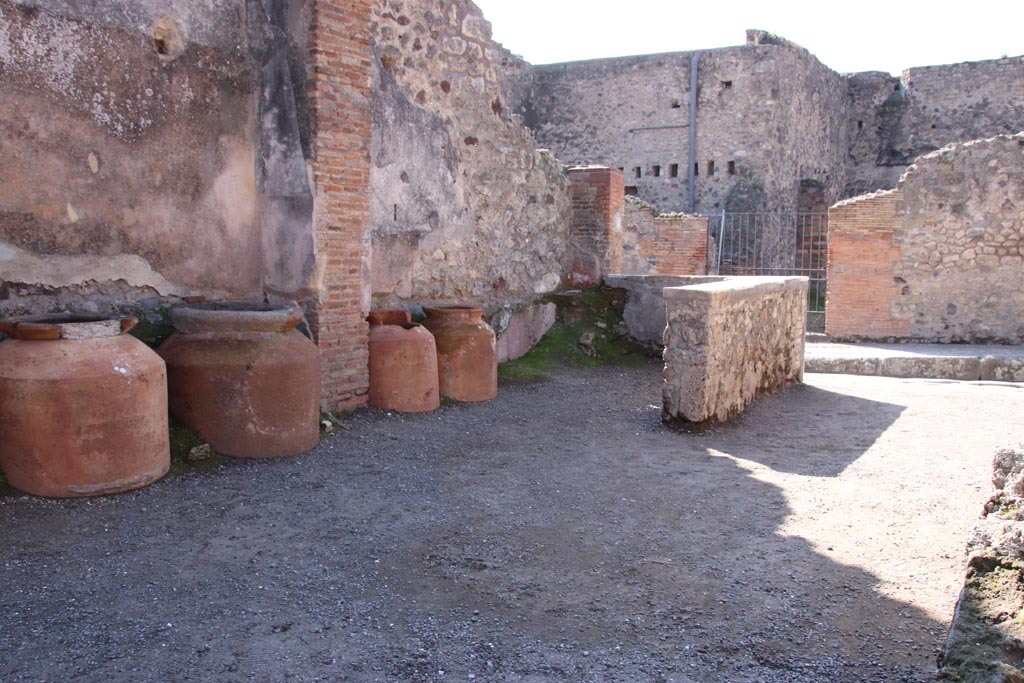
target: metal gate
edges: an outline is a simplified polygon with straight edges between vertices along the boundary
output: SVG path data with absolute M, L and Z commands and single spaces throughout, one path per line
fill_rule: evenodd
M 814 331 L 824 331 L 828 234 L 828 218 L 826 212 L 781 214 L 753 213 L 723 213 L 709 216 L 708 245 L 709 273 L 725 275 L 746 275 L 805 276 L 809 278 L 808 329 Z

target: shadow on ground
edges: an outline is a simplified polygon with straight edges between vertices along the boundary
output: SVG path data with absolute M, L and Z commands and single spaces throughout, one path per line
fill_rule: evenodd
M 903 413 L 905 406 L 846 394 L 805 384 L 790 386 L 781 393 L 759 399 L 733 421 L 716 428 L 704 438 L 708 446 L 741 459 L 753 461 L 779 471 L 809 476 L 836 477 L 865 452 Z
M 778 488 L 757 480 L 731 460 L 709 456 L 705 445 L 788 471 L 834 476 L 898 416 L 901 407 L 802 386 L 764 403 L 739 423 L 701 437 L 680 435 L 660 425 L 658 367 L 570 369 L 541 384 L 504 386 L 498 401 L 452 406 L 430 415 L 402 416 L 367 410 L 346 420 L 340 432 L 307 456 L 256 463 L 228 463 L 212 471 L 173 477 L 137 493 L 89 501 L 50 501 L 9 495 L 0 499 L 3 581 L 0 609 L 0 679 L 7 681 L 603 681 L 929 681 L 945 627 L 910 606 L 878 595 L 872 574 L 836 563 L 776 530 L 790 511 Z M 838 433 L 819 412 L 853 410 L 863 423 L 863 433 Z

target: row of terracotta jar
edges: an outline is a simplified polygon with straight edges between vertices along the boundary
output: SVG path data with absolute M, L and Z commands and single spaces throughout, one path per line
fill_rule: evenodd
M 497 358 L 495 333 L 482 319 L 482 310 L 473 306 L 424 307 L 426 316 L 423 325 L 413 323 L 409 312 L 402 310 L 372 311 L 369 316 L 369 404 L 379 408 L 404 412 L 427 412 L 439 408 L 440 396 L 463 402 L 483 401 L 495 398 L 497 394 Z
M 0 466 L 10 485 L 28 493 L 51 497 L 76 497 L 114 493 L 143 487 L 161 478 L 170 468 L 168 414 L 194 430 L 218 452 L 237 457 L 270 457 L 310 451 L 319 440 L 320 354 L 316 346 L 294 328 L 301 318 L 300 308 L 245 304 L 210 304 L 177 308 L 170 313 L 176 330 L 155 352 L 127 333 L 138 321 L 72 316 L 30 316 L 0 321 L 0 331 L 10 337 L 0 344 Z M 434 366 L 435 387 L 446 376 L 457 393 L 464 382 L 447 370 L 479 356 L 460 352 L 458 340 L 451 342 L 452 359 Z M 438 340 L 445 338 L 446 329 L 465 339 L 468 326 L 459 321 L 472 317 L 473 309 L 456 308 L 439 314 Z M 404 325 L 375 325 L 371 337 L 381 339 L 381 328 L 409 331 L 418 329 L 405 319 Z M 400 364 L 393 356 L 389 362 L 393 379 L 398 376 Z

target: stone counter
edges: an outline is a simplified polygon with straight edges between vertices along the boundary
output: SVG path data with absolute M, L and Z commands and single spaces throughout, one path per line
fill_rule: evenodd
M 607 287 L 626 290 L 626 301 L 623 313 L 623 319 L 627 328 L 628 335 L 635 340 L 649 347 L 661 347 L 664 342 L 663 338 L 666 325 L 666 313 L 663 291 L 666 287 L 675 287 L 721 281 L 725 277 L 715 276 L 672 276 L 650 275 L 617 275 L 607 275 L 602 279 Z
M 703 425 L 725 421 L 738 413 L 757 397 L 773 392 L 791 383 L 802 381 L 808 283 L 807 277 L 729 277 L 717 281 L 663 289 L 667 320 L 664 357 L 663 418 L 667 421 L 678 421 Z

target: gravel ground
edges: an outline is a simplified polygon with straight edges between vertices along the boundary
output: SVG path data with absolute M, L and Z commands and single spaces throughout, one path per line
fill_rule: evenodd
M 697 435 L 671 430 L 660 423 L 660 367 L 567 369 L 545 382 L 503 384 L 498 400 L 413 416 L 361 410 L 309 455 L 261 462 L 230 462 L 208 471 L 172 476 L 141 492 L 94 500 L 50 501 L 9 493 L 1 496 L 0 678 L 4 683 L 86 681 L 498 681 L 759 682 L 930 681 L 962 578 L 964 540 L 986 497 L 991 450 L 1014 437 L 1024 410 L 1024 386 L 821 375 L 757 403 L 731 424 Z

